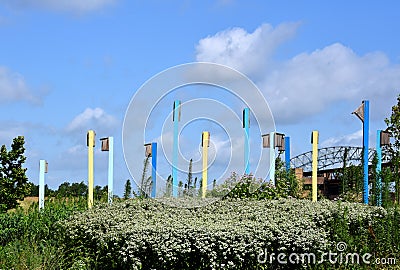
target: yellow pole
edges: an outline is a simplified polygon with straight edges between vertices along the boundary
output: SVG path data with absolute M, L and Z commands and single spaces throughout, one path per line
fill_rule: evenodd
M 318 139 L 319 135 L 318 131 L 313 131 L 312 134 L 312 201 L 315 202 L 317 201 L 317 175 L 318 157 Z
M 95 133 L 93 130 L 89 130 L 87 134 L 88 157 L 88 209 L 92 208 L 93 204 L 93 198 L 94 178 L 94 155 L 95 137 Z
M 208 171 L 207 173 L 208 161 L 208 150 L 210 134 L 209 132 L 203 132 L 202 135 L 202 151 L 203 161 L 202 180 L 202 198 L 206 198 L 207 183 Z

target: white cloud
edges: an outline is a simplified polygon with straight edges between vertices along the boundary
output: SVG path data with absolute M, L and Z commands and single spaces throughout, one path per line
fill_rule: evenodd
M 331 105 L 340 102 L 347 101 L 354 102 L 354 110 L 363 99 L 370 99 L 376 106 L 373 113 L 378 114 L 382 113 L 382 107 L 390 106 L 389 100 L 396 94 L 395 90 L 400 87 L 400 67 L 391 65 L 384 53 L 373 53 L 358 57 L 351 49 L 337 43 L 309 54 L 303 53 L 284 63 L 271 74 L 266 74 L 266 79 L 258 84 L 268 99 L 277 121 L 292 122 L 323 111 Z
M 21 101 L 26 101 L 35 104 L 37 104 L 41 102 L 40 98 L 34 95 L 30 88 L 28 86 L 23 76 L 15 72 L 10 71 L 9 69 L 3 66 L 0 66 L 0 102 Z
M 353 133 L 342 136 L 329 138 L 321 143 L 321 147 L 341 146 L 360 146 L 360 143 L 362 143 L 363 134 L 363 130 L 361 129 Z
M 115 128 L 118 124 L 118 120 L 113 116 L 106 113 L 103 109 L 99 108 L 91 109 L 93 108 L 86 108 L 83 112 L 76 116 L 69 124 L 66 129 L 69 132 L 74 132 L 78 131 L 81 132 L 86 130 L 93 129 L 99 132 L 110 132 L 111 129 Z
M 291 24 L 282 24 L 274 28 L 270 25 L 264 23 L 251 34 L 241 28 L 229 29 L 200 40 L 196 48 L 196 60 L 201 61 L 209 61 L 230 66 L 245 74 L 256 83 L 268 101 L 277 123 L 295 123 L 308 117 L 325 111 L 333 106 L 346 102 L 355 108 L 345 108 L 350 111 L 356 108 L 363 99 L 371 99 L 371 118 L 381 119 L 387 115 L 400 86 L 400 66 L 391 64 L 385 54 L 380 52 L 369 53 L 361 56 L 356 54 L 352 49 L 339 43 L 335 43 L 309 53 L 301 53 L 291 59 L 279 62 L 273 61 L 273 53 L 278 46 L 295 34 L 298 24 Z
M 78 153 L 85 153 L 86 149 L 88 148 L 81 144 L 78 145 L 75 145 L 69 148 L 68 148 L 66 152 L 69 154 L 74 155 Z
M 263 24 L 252 33 L 247 32 L 241 28 L 234 28 L 219 32 L 213 36 L 201 39 L 196 47 L 196 57 L 197 61 L 213 62 L 226 65 L 236 69 L 248 75 L 257 73 L 257 70 L 263 69 L 267 66 L 271 56 L 276 48 L 283 42 L 292 37 L 300 23 L 285 23 L 274 28 L 269 24 Z
M 106 7 L 117 2 L 117 0 L 8 0 L 2 1 L 13 7 L 22 8 L 40 8 L 58 11 L 63 11 L 77 13 L 81 14 L 90 12 L 98 10 Z

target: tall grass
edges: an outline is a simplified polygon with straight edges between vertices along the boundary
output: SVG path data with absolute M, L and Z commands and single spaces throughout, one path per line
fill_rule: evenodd
M 86 198 L 71 198 L 59 199 L 51 198 L 45 202 L 45 208 L 39 211 L 37 202 L 33 202 L 27 209 L 19 208 L 12 212 L 0 215 L 0 269 L 62 269 L 63 261 L 62 251 L 59 247 L 60 232 L 56 230 L 55 225 L 56 221 L 64 219 L 75 213 L 86 209 Z

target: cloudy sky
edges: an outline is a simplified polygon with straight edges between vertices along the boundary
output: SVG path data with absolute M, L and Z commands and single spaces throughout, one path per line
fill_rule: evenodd
M 226 65 L 242 73 L 255 83 L 264 96 L 273 115 L 277 130 L 291 137 L 293 156 L 310 150 L 311 130 L 320 130 L 320 144 L 324 147 L 338 145 L 362 145 L 361 123 L 351 112 L 359 106 L 364 99 L 370 100 L 371 114 L 370 144 L 374 145 L 376 130 L 385 128 L 384 118 L 388 117 L 400 91 L 400 50 L 398 32 L 400 28 L 399 1 L 329 1 L 252 1 L 224 0 L 195 1 L 191 0 L 173 1 L 151 0 L 147 1 L 109 0 L 1 0 L 0 8 L 0 143 L 9 146 L 14 136 L 25 135 L 28 176 L 31 182 L 38 183 L 38 166 L 40 158 L 49 161 L 48 184 L 55 189 L 63 181 L 78 182 L 87 180 L 87 161 L 86 132 L 90 129 L 96 130 L 96 147 L 101 137 L 115 136 L 115 190 L 121 195 L 126 179 L 131 178 L 124 160 L 122 144 L 122 129 L 126 110 L 132 98 L 141 86 L 155 75 L 171 67 L 195 61 L 210 62 Z M 211 178 L 220 176 L 215 169 L 226 167 L 227 155 L 233 152 L 231 162 L 243 157 L 236 148 L 239 141 L 230 139 L 218 125 L 211 124 L 203 119 L 185 127 L 181 134 L 182 168 L 188 159 L 200 160 L 199 146 L 201 130 L 210 129 L 213 147 L 210 151 L 216 160 L 214 170 L 210 166 Z M 194 97 L 222 101 L 239 115 L 241 107 L 229 95 L 211 87 L 202 89 L 181 89 L 167 96 L 154 107 L 155 112 L 170 112 L 174 98 L 187 102 Z M 107 183 L 107 154 L 95 148 L 95 184 L 103 185 Z M 170 142 L 172 122 L 168 117 L 165 133 L 150 127 L 161 124 L 158 120 L 148 124 L 151 131 L 145 140 Z M 160 158 L 160 176 L 168 177 L 171 167 Z M 257 137 L 251 137 L 252 146 L 259 146 L 259 133 L 253 132 Z M 143 164 L 143 153 L 138 153 L 138 163 Z

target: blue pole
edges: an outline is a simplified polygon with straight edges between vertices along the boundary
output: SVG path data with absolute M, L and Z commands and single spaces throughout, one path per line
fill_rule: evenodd
M 368 99 L 363 101 L 364 105 L 364 112 L 363 133 L 363 139 L 364 159 L 363 173 L 364 175 L 364 187 L 363 198 L 364 204 L 368 204 L 369 187 L 368 184 L 368 162 L 369 136 L 369 103 Z
M 157 143 L 152 143 L 152 180 L 152 188 L 151 197 L 154 198 L 156 197 L 156 190 L 157 176 L 156 172 L 157 162 Z
M 285 136 L 285 159 L 286 171 L 289 172 L 290 168 L 290 138 L 289 136 Z
M 243 128 L 245 129 L 245 133 L 244 152 L 245 172 L 246 175 L 250 174 L 250 170 L 249 153 L 249 108 L 245 108 L 243 111 Z
M 178 100 L 174 100 L 173 120 L 174 124 L 173 141 L 173 150 L 172 171 L 172 175 L 173 181 L 172 185 L 173 193 L 173 197 L 177 197 L 178 195 L 178 182 L 177 173 L 178 153 L 178 131 L 179 111 L 180 103 L 182 103 Z
M 39 210 L 44 208 L 44 203 L 45 183 L 44 185 L 45 179 L 45 171 L 46 161 L 44 160 L 40 160 L 39 167 Z
M 109 137 L 108 139 L 109 143 L 109 153 L 108 172 L 108 201 L 109 205 L 112 205 L 113 199 L 113 163 L 114 151 L 113 146 L 114 144 L 113 137 Z
M 376 166 L 377 182 L 378 195 L 377 200 L 377 206 L 381 206 L 382 202 L 382 186 L 381 177 L 380 172 L 381 174 L 382 158 L 382 153 L 381 142 L 380 137 L 381 139 L 381 134 L 382 130 L 377 130 L 376 146 L 377 158 L 377 168 Z
M 270 132 L 269 141 L 270 139 L 270 182 L 274 187 L 275 185 L 275 132 Z

